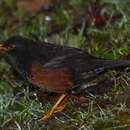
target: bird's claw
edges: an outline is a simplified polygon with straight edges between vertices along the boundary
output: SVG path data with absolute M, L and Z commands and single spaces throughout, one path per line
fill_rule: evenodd
M 54 109 L 48 112 L 40 119 L 37 121 L 42 121 L 47 119 L 51 117 L 53 114 L 54 113 L 61 112 L 65 107 L 65 105 L 64 105 L 57 107 Z

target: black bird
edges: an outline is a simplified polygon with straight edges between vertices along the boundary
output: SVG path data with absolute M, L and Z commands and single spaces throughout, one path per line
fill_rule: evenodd
M 59 99 L 51 110 L 50 112 L 43 116 L 40 120 L 45 120 L 51 116 L 52 114 L 62 110 L 65 106 L 66 105 L 60 106 L 58 106 L 63 99 L 64 99 L 68 92 L 72 89 L 74 90 L 75 88 L 80 87 L 83 81 L 88 81 L 94 78 L 100 74 L 107 71 L 109 69 L 115 68 L 118 67 L 126 67 L 130 66 L 130 61 L 126 60 L 107 60 L 93 56 L 84 51 L 83 50 L 71 47 L 56 45 L 57 44 L 44 43 L 36 42 L 27 38 L 19 36 L 13 36 L 15 37 L 11 37 L 2 45 L 0 45 L 0 50 L 5 50 L 9 56 L 14 67 L 17 72 L 25 79 L 35 85 L 46 90 L 47 92 L 61 93 L 61 95 Z

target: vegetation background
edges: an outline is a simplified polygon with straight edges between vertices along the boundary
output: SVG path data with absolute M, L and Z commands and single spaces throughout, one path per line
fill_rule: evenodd
M 9 36 L 19 35 L 43 42 L 43 41 L 50 42 L 62 45 L 80 48 L 96 56 L 108 59 L 125 59 L 124 58 L 130 59 L 130 37 L 130 0 L 0 0 L 0 41 L 3 43 Z M 87 129 L 94 130 L 111 130 L 118 129 L 125 130 L 130 129 L 130 77 L 128 72 L 124 71 L 121 72 L 117 71 L 110 71 L 91 83 L 97 83 L 98 89 L 81 98 L 80 101 L 68 103 L 67 107 L 63 112 L 55 114 L 52 118 L 42 122 L 38 122 L 37 119 L 43 114 L 49 110 L 52 106 L 49 102 L 46 104 L 42 104 L 38 99 L 36 95 L 37 90 L 33 92 L 29 92 L 30 84 L 19 78 L 15 74 L 8 58 L 4 52 L 0 52 L 0 129 L 5 130 L 23 130 L 58 129 L 62 130 L 67 129 L 77 129 L 82 130 Z M 116 79 L 116 74 L 120 74 Z

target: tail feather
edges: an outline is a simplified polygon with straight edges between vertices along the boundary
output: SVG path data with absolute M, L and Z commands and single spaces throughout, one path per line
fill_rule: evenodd
M 130 67 L 130 61 L 128 60 L 104 60 L 99 59 L 91 61 L 90 61 L 85 64 L 87 65 L 83 64 L 86 65 L 81 68 L 83 69 L 81 73 L 81 77 L 82 79 L 86 79 L 90 78 L 95 77 L 95 76 L 107 71 L 107 70 L 115 68 L 124 67 L 122 68 L 129 67 Z
M 108 69 L 120 67 L 130 67 L 130 61 L 128 60 L 105 60 L 103 61 L 104 62 L 100 61 L 102 65 L 104 65 L 105 68 Z

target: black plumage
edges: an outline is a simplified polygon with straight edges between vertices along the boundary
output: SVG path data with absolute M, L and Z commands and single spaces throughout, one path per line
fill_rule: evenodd
M 126 60 L 107 60 L 99 58 L 96 57 L 91 55 L 86 52 L 76 48 L 64 46 L 60 46 L 55 44 L 45 43 L 40 43 L 23 37 L 17 36 L 16 37 L 12 37 L 7 40 L 4 44 L 4 47 L 7 48 L 11 47 L 14 49 L 8 49 L 7 52 L 9 56 L 10 57 L 15 69 L 26 79 L 29 80 L 31 79 L 32 75 L 31 69 L 33 62 L 38 62 L 40 65 L 41 70 L 52 70 L 52 74 L 54 69 L 67 68 L 67 71 L 69 71 L 73 78 L 72 79 L 73 86 L 70 87 L 73 87 L 79 85 L 84 81 L 93 78 L 102 73 L 110 69 L 118 67 L 125 67 L 130 66 L 130 61 Z

